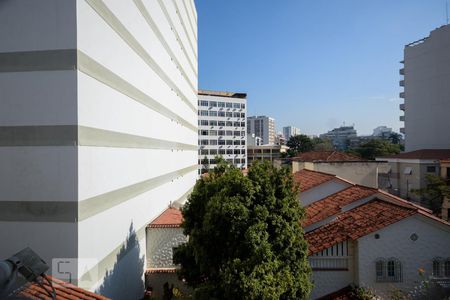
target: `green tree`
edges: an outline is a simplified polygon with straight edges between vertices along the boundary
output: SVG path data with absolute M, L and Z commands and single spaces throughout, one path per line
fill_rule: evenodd
M 312 151 L 314 147 L 314 145 L 312 141 L 308 136 L 304 135 L 296 135 L 292 137 L 287 141 L 286 145 L 290 148 L 288 152 L 289 156 L 294 156 L 298 154 L 298 153 Z
M 176 249 L 173 260 L 182 266 L 178 274 L 193 288 L 193 299 L 307 299 L 312 286 L 310 279 L 311 272 L 307 259 L 308 250 L 300 223 L 304 216 L 304 212 L 297 199 L 298 190 L 294 185 L 292 176 L 287 170 L 274 168 L 268 161 L 255 162 L 249 170 L 248 176 L 244 176 L 240 170 L 221 161 L 216 168 L 209 172 L 209 176 L 199 179 L 188 201 L 182 210 L 184 219 L 182 226 L 185 234 L 189 236 L 189 241 Z
M 205 156 L 202 160 L 201 162 L 202 166 L 201 170 L 201 174 L 204 174 L 209 172 L 209 161 L 207 157 Z
M 425 188 L 411 190 L 417 195 L 426 197 L 428 199 L 430 207 L 434 214 L 440 214 L 444 197 L 450 197 L 450 186 L 448 186 L 446 180 L 445 180 L 439 176 L 429 174 L 426 175 L 427 187 Z
M 329 139 L 323 139 L 318 137 L 314 137 L 312 140 L 313 146 L 313 150 L 316 151 L 329 151 L 334 150 L 334 149 L 333 145 Z
M 388 140 L 392 142 L 390 143 L 396 144 L 400 144 L 400 143 L 402 139 L 402 135 L 398 133 L 393 132 L 389 135 Z
M 354 149 L 349 149 L 349 153 L 357 154 L 358 155 L 365 159 L 372 160 L 376 158 L 376 157 L 380 157 L 400 153 L 401 149 L 400 145 L 396 144 L 392 144 L 392 143 L 386 140 L 373 139 L 369 141 Z

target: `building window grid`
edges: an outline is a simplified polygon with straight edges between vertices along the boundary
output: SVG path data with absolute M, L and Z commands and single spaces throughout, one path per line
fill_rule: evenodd
M 402 265 L 399 260 L 395 258 L 391 258 L 387 259 L 380 258 L 375 261 L 375 268 L 376 282 L 402 282 Z
M 450 278 L 450 258 L 442 259 L 444 258 L 438 257 L 433 259 L 432 266 L 432 276 L 440 278 L 444 277 L 446 278 Z

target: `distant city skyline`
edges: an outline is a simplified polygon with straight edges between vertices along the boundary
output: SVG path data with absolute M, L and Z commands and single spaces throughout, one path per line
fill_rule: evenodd
M 427 36 L 429 32 L 445 23 L 445 0 L 432 0 L 428 1 L 410 0 L 361 2 L 357 0 L 333 2 L 323 0 L 313 1 L 302 1 L 286 0 L 282 5 L 274 1 L 216 1 L 196 0 L 199 17 L 199 89 L 228 90 L 248 93 L 248 115 L 266 115 L 275 118 L 277 132 L 281 131 L 282 127 L 290 125 L 300 128 L 301 133 L 318 135 L 345 124 L 354 125 L 359 135 L 370 135 L 375 127 L 385 125 L 398 132 L 402 124 L 399 120 L 399 104 L 403 102 L 398 95 L 401 90 L 398 83 L 401 78 L 398 72 L 403 55 L 404 45 Z

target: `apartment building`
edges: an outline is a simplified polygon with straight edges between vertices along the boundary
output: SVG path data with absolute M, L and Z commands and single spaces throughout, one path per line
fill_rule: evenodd
M 197 114 L 197 18 L 194 0 L 161 1 L 83 0 L 74 1 L 44 0 L 36 1 L 2 1 L 0 11 L 0 77 L 1 104 L 0 117 L 0 257 L 8 257 L 28 245 L 53 267 L 52 275 L 115 299 L 137 299 L 142 297 L 146 253 L 145 233 L 147 225 L 173 202 L 184 202 L 197 178 L 197 143 L 198 137 Z M 61 258 L 66 262 L 63 270 L 54 269 Z
M 247 134 L 250 135 L 254 134 L 256 136 L 261 138 L 264 145 L 268 144 L 272 145 L 275 144 L 276 139 L 275 122 L 273 118 L 266 116 L 252 116 L 247 118 Z
M 404 99 L 404 103 L 400 104 L 400 109 L 404 111 L 404 115 L 400 116 L 400 120 L 404 122 L 404 126 L 400 131 L 405 134 L 405 151 L 413 151 L 423 149 L 450 149 L 450 132 L 448 128 L 448 122 L 450 106 L 450 25 L 446 25 L 432 31 L 429 36 L 404 46 L 404 54 L 403 67 L 399 73 L 404 77 L 399 83 L 401 87 L 404 87 L 404 91 L 400 93 L 400 97 Z
M 285 126 L 287 127 L 283 127 L 283 135 L 286 141 L 287 139 L 287 141 L 293 136 L 300 135 L 300 129 L 297 128 L 293 126 Z
M 247 167 L 247 155 L 246 151 L 247 147 L 246 114 L 246 101 L 247 95 L 243 93 L 216 91 L 198 90 L 198 148 L 198 157 L 199 173 L 203 167 L 214 168 L 216 164 L 215 159 L 218 156 L 222 156 L 225 160 L 239 168 L 244 169 Z
M 255 160 L 267 160 L 273 163 L 275 159 L 280 159 L 283 155 L 283 153 L 286 153 L 289 148 L 289 147 L 282 145 L 249 145 L 248 148 L 248 164 L 251 165 L 251 163 Z
M 352 139 L 355 139 L 357 136 L 357 132 L 354 128 L 354 126 L 340 126 L 342 127 L 335 128 L 328 132 L 320 135 L 320 138 L 325 139 L 329 139 L 332 143 L 335 148 L 339 150 L 346 150 L 350 144 Z

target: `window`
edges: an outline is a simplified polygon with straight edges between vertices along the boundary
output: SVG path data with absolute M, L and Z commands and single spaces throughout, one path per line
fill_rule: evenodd
M 226 121 L 226 126 L 232 127 L 230 126 L 232 126 L 232 122 L 230 121 Z
M 226 152 L 225 149 L 219 149 L 219 154 L 221 155 L 225 155 Z
M 217 102 L 215 101 L 210 101 L 209 103 L 211 107 L 217 107 Z
M 245 118 L 245 113 L 241 113 L 240 116 L 241 114 L 241 118 Z
M 233 140 L 226 140 L 226 145 L 233 145 Z
M 223 111 L 219 111 L 218 114 L 219 117 L 225 117 L 225 112 Z
M 234 153 L 235 155 L 239 155 L 240 154 L 240 150 L 238 149 L 234 149 Z
M 209 141 L 210 145 L 217 145 L 218 143 L 218 141 L 216 140 L 211 140 Z
M 240 109 L 241 108 L 240 103 L 234 103 L 233 105 L 233 109 L 234 108 Z
M 232 108 L 232 103 L 228 103 L 227 101 L 226 106 L 228 108 Z
M 227 159 L 226 161 L 231 164 L 233 164 L 233 159 Z
M 216 117 L 217 117 L 217 111 L 209 111 L 209 116 Z
M 210 159 L 210 164 L 216 164 L 216 160 L 214 159 Z
M 233 154 L 233 150 L 231 149 L 227 149 L 226 151 L 227 155 L 232 155 Z
M 436 173 L 436 167 L 434 166 L 427 166 L 427 173 Z
M 240 136 L 240 131 L 234 131 L 233 134 L 235 136 Z
M 442 275 L 441 271 L 441 267 L 442 259 L 440 258 L 434 258 L 432 264 L 432 275 L 435 277 L 441 277 Z
M 382 258 L 376 260 L 375 264 L 376 280 L 378 282 L 402 282 L 402 267 L 401 263 L 398 259 L 394 258 L 390 258 L 386 260 Z
M 241 160 L 238 158 L 235 159 L 235 164 L 240 164 Z
M 218 140 L 218 145 L 225 145 L 225 140 Z
M 202 100 L 200 100 L 199 103 L 200 106 L 208 106 L 208 101 Z
M 223 102 L 218 102 L 218 107 L 224 108 L 225 107 L 225 103 Z
M 444 276 L 446 277 L 450 277 L 450 258 L 446 258 L 448 259 L 444 262 Z
M 221 136 L 225 135 L 225 131 L 223 130 L 219 130 L 218 133 L 219 136 Z
M 218 121 L 218 126 L 225 126 L 225 121 Z
M 245 154 L 246 150 L 244 149 L 242 149 L 241 152 L 243 154 Z
M 217 131 L 215 130 L 210 130 L 209 133 L 210 136 L 217 136 Z
M 241 131 L 241 135 L 243 138 L 246 134 L 246 132 L 245 131 Z
M 232 112 L 226 112 L 226 117 L 232 117 L 233 116 Z
M 245 127 L 245 122 L 241 122 L 241 127 Z
M 200 130 L 200 135 L 207 136 L 208 134 L 208 130 Z
M 243 109 L 245 109 L 245 104 L 243 102 L 241 105 L 242 110 Z
M 245 145 L 245 140 L 242 140 L 241 143 L 241 145 Z
M 209 120 L 209 125 L 212 126 L 217 126 L 218 123 L 216 122 L 218 121 L 212 120 L 210 122 Z
M 217 149 L 210 149 L 210 151 L 209 149 L 210 155 L 217 155 Z
M 240 141 L 238 140 L 234 140 L 234 145 L 240 145 Z
M 231 115 L 235 118 L 239 118 L 240 117 L 240 113 L 239 112 L 235 112 Z
M 241 160 L 242 164 L 246 164 L 245 163 L 246 160 L 244 158 Z
M 233 134 L 233 132 L 229 130 L 227 130 L 226 133 L 227 136 L 232 136 Z
M 208 150 L 206 149 L 202 149 L 201 151 L 201 155 L 208 155 Z
M 208 120 L 200 120 L 200 125 L 204 126 L 208 126 Z
M 208 116 L 208 111 L 204 110 L 199 110 L 199 115 L 202 116 Z
M 208 145 L 209 144 L 208 140 L 201 140 L 200 144 L 203 145 Z
M 233 125 L 235 127 L 240 127 L 240 122 L 234 122 Z

